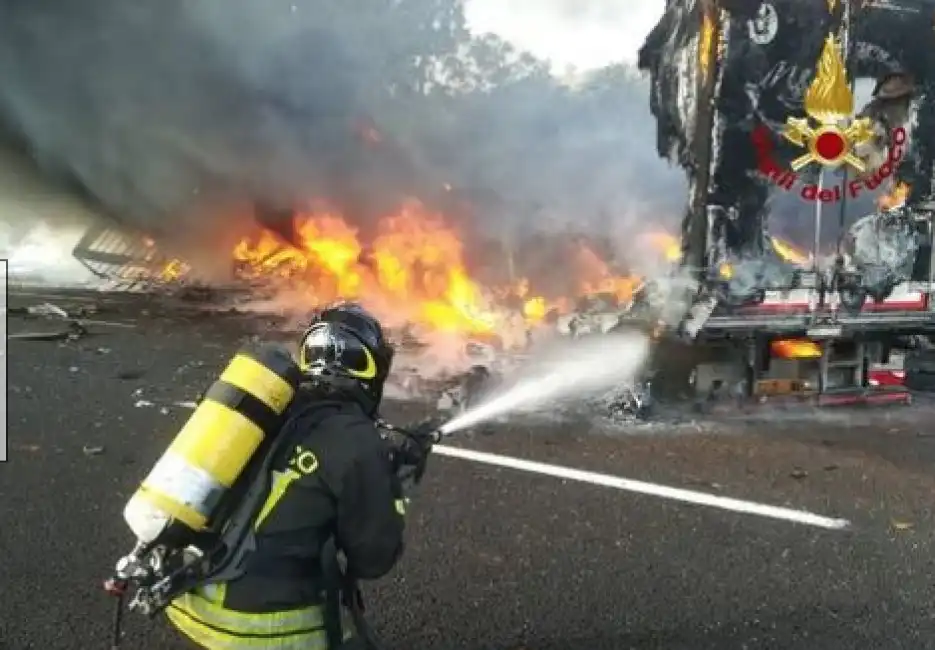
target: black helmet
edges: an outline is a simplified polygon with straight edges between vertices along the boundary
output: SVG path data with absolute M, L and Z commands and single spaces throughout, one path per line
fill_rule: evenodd
M 339 303 L 316 313 L 302 337 L 299 354 L 299 365 L 303 372 L 309 376 L 340 389 L 352 389 L 363 394 L 373 409 L 377 407 L 382 397 L 384 383 L 389 373 L 394 353 L 393 349 L 386 339 L 379 321 L 357 303 Z

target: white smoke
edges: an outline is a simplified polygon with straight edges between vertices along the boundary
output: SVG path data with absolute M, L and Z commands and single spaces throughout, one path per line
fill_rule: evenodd
M 24 157 L 6 150 L 0 150 L 0 258 L 9 259 L 10 284 L 49 284 L 57 286 L 99 287 L 101 281 L 72 256 L 71 252 L 89 225 L 101 219 L 72 194 L 47 182 Z

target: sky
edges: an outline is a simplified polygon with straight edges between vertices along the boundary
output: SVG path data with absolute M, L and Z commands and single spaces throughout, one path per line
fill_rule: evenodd
M 638 50 L 646 36 L 662 14 L 665 3 L 661 0 L 518 0 L 466 0 L 466 11 L 470 29 L 477 32 L 492 32 L 537 56 L 551 61 L 556 72 L 561 73 L 572 67 L 580 72 L 621 61 L 635 63 Z

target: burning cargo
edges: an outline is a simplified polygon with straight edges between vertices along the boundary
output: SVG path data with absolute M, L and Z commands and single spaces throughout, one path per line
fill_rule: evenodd
M 886 362 L 905 337 L 927 333 L 932 323 L 932 218 L 929 206 L 933 157 L 928 145 L 932 108 L 928 62 L 930 54 L 913 12 L 933 12 L 925 2 L 903 2 L 905 13 L 835 1 L 792 0 L 749 3 L 672 0 L 640 53 L 641 65 L 652 77 L 651 107 L 657 120 L 659 153 L 685 168 L 691 194 L 679 238 L 656 231 L 642 233 L 661 260 L 679 263 L 667 273 L 633 273 L 619 268 L 594 242 L 567 234 L 531 235 L 506 247 L 454 229 L 449 213 L 432 202 L 408 200 L 359 227 L 348 212 L 314 201 L 296 210 L 262 209 L 255 229 L 239 239 L 230 255 L 235 279 L 254 288 L 254 304 L 300 311 L 340 298 L 364 299 L 393 326 L 413 325 L 420 340 L 443 338 L 483 342 L 505 351 L 523 350 L 531 339 L 552 334 L 583 336 L 633 327 L 654 332 L 663 345 L 681 345 L 674 333 L 689 341 L 685 358 L 702 359 L 682 373 L 704 395 L 714 386 L 742 382 L 749 395 L 788 364 L 777 351 L 787 350 L 784 341 L 806 339 L 817 345 L 825 364 L 840 364 L 842 355 L 856 363 L 850 389 L 866 390 L 871 365 Z M 849 81 L 869 74 L 880 80 L 873 99 L 858 115 L 860 140 L 849 154 L 864 170 L 834 182 L 845 205 L 853 182 L 868 187 L 883 178 L 881 166 L 891 160 L 893 186 L 874 212 L 849 225 L 842 211 L 829 220 L 830 207 L 816 209 L 815 248 L 806 254 L 769 233 L 769 193 L 780 191 L 764 173 L 756 136 L 764 133 L 777 170 L 805 154 L 795 141 L 818 140 L 817 116 L 839 109 L 806 97 L 854 97 Z M 809 379 L 796 378 L 787 384 L 823 393 L 842 384 L 828 366 Z M 161 278 L 185 279 L 184 263 L 168 262 L 156 273 Z M 906 150 L 897 157 L 891 136 L 898 127 L 908 136 Z M 697 369 L 727 355 L 731 372 Z M 836 224 L 835 246 L 824 248 L 820 237 Z M 830 174 L 813 179 L 818 190 L 831 189 Z

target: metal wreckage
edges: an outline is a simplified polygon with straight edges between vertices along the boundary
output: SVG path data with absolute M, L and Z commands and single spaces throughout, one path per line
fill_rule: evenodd
M 639 66 L 651 78 L 650 108 L 657 122 L 657 153 L 684 168 L 690 192 L 681 230 L 681 257 L 668 276 L 645 279 L 623 303 L 593 295 L 580 301 L 575 310 L 550 321 L 562 336 L 579 337 L 635 328 L 652 333 L 658 342 L 644 382 L 600 399 L 612 412 L 645 418 L 655 396 L 710 401 L 724 395 L 757 400 L 807 399 L 822 404 L 910 401 L 907 384 L 924 389 L 935 375 L 929 336 L 935 326 L 934 178 L 935 172 L 935 54 L 931 39 L 935 0 L 844 2 L 840 0 L 671 0 L 639 52 Z M 451 376 L 429 391 L 415 367 L 405 379 L 413 393 L 440 395 L 439 408 L 458 411 L 490 389 L 506 360 L 481 344 L 477 362 L 466 374 Z M 74 252 L 90 268 L 125 267 L 132 258 L 152 268 L 155 250 L 148 241 L 130 250 L 106 227 L 89 232 Z M 811 255 L 792 255 L 769 232 L 786 214 L 776 215 L 772 198 L 782 194 L 800 195 L 796 212 L 806 214 L 815 238 Z M 859 77 L 876 80 L 871 101 L 854 113 L 854 83 Z M 866 201 L 872 190 L 886 190 L 876 207 Z M 845 216 L 864 207 L 863 216 L 852 223 Z M 285 222 L 290 218 L 260 218 L 261 223 Z
M 623 308 L 594 301 L 557 322 L 562 335 L 583 336 L 637 328 L 655 333 L 656 351 L 644 381 L 609 396 L 611 411 L 645 418 L 655 397 L 687 398 L 702 403 L 726 397 L 764 401 L 807 400 L 820 405 L 910 402 L 909 386 L 928 389 L 935 369 L 929 336 L 935 326 L 935 274 L 933 178 L 935 171 L 935 56 L 931 38 L 935 1 L 849 2 L 839 0 L 721 1 L 671 0 L 639 52 L 639 66 L 651 79 L 650 107 L 657 122 L 657 153 L 685 169 L 690 192 L 681 230 L 681 260 L 668 277 L 647 279 Z M 792 191 L 800 195 L 799 210 L 813 213 L 814 248 L 807 257 L 793 255 L 770 234 L 772 195 Z M 875 80 L 871 101 L 854 114 L 854 83 L 859 77 Z M 887 191 L 861 218 L 848 224 L 848 204 L 860 208 L 872 191 Z
M 556 322 L 560 334 L 576 337 L 639 329 L 656 337 L 655 356 L 642 382 L 600 398 L 612 413 L 646 418 L 656 397 L 689 399 L 700 405 L 726 397 L 760 401 L 805 400 L 819 405 L 910 402 L 910 388 L 931 389 L 935 373 L 930 336 L 935 328 L 935 51 L 931 38 L 935 1 L 845 2 L 838 0 L 785 0 L 776 2 L 671 0 L 639 52 L 639 67 L 651 76 L 650 107 L 657 122 L 657 152 L 686 170 L 690 197 L 682 223 L 680 260 L 668 277 L 648 278 L 624 306 L 593 298 Z M 809 256 L 793 255 L 770 234 L 772 195 L 793 191 L 799 195 L 798 209 L 808 212 L 815 243 Z M 474 368 L 473 389 L 458 387 L 455 402 L 469 400 L 493 381 L 484 367 Z M 875 81 L 871 101 L 854 113 L 854 81 L 866 77 Z M 849 206 L 871 205 L 857 220 L 847 219 Z M 882 190 L 874 208 L 866 197 Z
M 681 260 L 669 277 L 648 279 L 622 311 L 596 303 L 558 321 L 561 333 L 576 336 L 638 328 L 655 333 L 656 351 L 644 383 L 624 389 L 611 404 L 616 411 L 645 417 L 656 395 L 711 401 L 726 396 L 760 401 L 807 400 L 820 405 L 910 402 L 910 387 L 930 390 L 935 371 L 930 336 L 935 328 L 935 187 L 935 48 L 932 41 L 935 1 L 925 0 L 845 2 L 840 0 L 721 1 L 671 0 L 639 52 L 639 67 L 651 76 L 651 110 L 657 122 L 657 153 L 685 169 L 690 195 L 681 230 Z M 809 211 L 815 246 L 808 257 L 793 255 L 770 232 L 774 194 L 795 191 L 800 211 Z M 854 83 L 859 77 L 875 80 L 871 101 L 854 113 Z M 886 192 L 859 218 L 848 223 L 848 203 L 859 209 L 874 190 Z
M 691 354 L 681 353 L 698 396 L 732 385 L 748 397 L 810 396 L 822 404 L 910 400 L 904 381 L 907 372 L 920 388 L 930 371 L 925 354 L 933 324 L 933 177 L 935 166 L 935 54 L 931 38 L 935 2 L 920 0 L 845 2 L 834 0 L 785 0 L 772 2 L 672 0 L 640 51 L 639 65 L 652 79 L 651 109 L 657 121 L 658 152 L 686 169 L 691 195 L 682 226 L 681 287 L 674 288 L 686 309 L 676 309 L 673 331 L 691 344 Z M 814 205 L 814 250 L 807 260 L 788 261 L 770 235 L 771 195 L 792 189 Z M 845 208 L 881 186 L 889 191 L 874 209 L 848 226 Z M 854 80 L 868 77 L 876 81 L 871 101 L 852 116 Z M 833 228 L 835 244 L 830 251 L 821 246 Z

